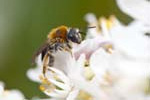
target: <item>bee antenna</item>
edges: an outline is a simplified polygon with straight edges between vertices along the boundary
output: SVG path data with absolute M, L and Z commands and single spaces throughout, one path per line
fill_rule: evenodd
M 86 28 L 96 28 L 96 26 L 89 26 Z
M 95 28 L 97 27 L 95 26 L 90 26 L 86 27 L 86 29 Z M 79 32 L 79 33 L 83 34 L 87 34 L 85 32 L 81 31 L 81 28 Z
M 85 32 L 79 31 L 79 33 L 84 34 L 85 34 Z

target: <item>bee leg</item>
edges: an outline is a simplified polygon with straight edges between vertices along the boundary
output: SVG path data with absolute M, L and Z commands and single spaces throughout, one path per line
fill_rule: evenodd
M 48 62 L 49 54 L 48 53 L 46 54 L 45 55 L 43 59 L 43 74 L 45 78 L 46 69 L 47 71 Z
M 69 49 L 72 49 L 72 47 L 70 43 L 68 41 L 67 45 Z
M 54 64 L 54 57 L 51 52 L 49 52 L 44 56 L 43 63 L 43 74 L 45 78 L 45 74 L 48 66 L 52 67 Z
M 70 53 L 73 58 L 73 54 L 71 49 L 66 47 L 65 49 L 64 47 L 64 50 L 70 52 Z
M 56 43 L 55 46 L 55 51 L 60 50 L 62 51 L 63 49 L 63 44 L 61 43 Z
M 54 57 L 50 52 L 49 55 L 49 62 L 48 64 L 51 68 L 54 64 Z
M 73 58 L 72 48 L 71 44 L 68 42 L 66 45 L 68 46 L 64 48 L 66 51 L 70 52 L 70 53 Z
M 46 76 L 45 75 L 47 67 L 47 66 L 44 65 L 43 68 L 43 74 L 45 78 Z
M 64 50 L 64 47 L 63 46 L 59 46 L 59 50 L 62 51 Z

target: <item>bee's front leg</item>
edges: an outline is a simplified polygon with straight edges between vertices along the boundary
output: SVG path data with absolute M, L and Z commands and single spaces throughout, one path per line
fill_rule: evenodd
M 71 44 L 69 42 L 65 45 L 67 46 L 63 49 L 65 50 L 69 52 L 70 52 L 70 53 L 73 58 L 72 48 Z
M 67 47 L 65 47 L 64 50 L 69 52 L 73 58 L 73 56 L 72 49 L 71 49 Z

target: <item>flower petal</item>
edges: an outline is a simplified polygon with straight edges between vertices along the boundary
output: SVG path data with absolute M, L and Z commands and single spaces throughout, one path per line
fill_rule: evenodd
M 135 19 L 140 20 L 148 24 L 149 24 L 150 20 L 149 18 L 150 18 L 149 10 L 150 8 L 150 2 L 147 0 L 117 0 L 118 5 L 123 12 L 124 12 Z
M 76 59 L 78 59 L 79 58 L 81 54 L 85 54 L 86 55 L 86 59 L 88 59 L 89 61 L 89 59 L 93 52 L 94 52 L 101 47 L 103 47 L 108 44 L 111 44 L 111 42 L 100 37 L 100 36 L 98 37 L 93 39 L 89 39 L 85 40 L 77 47 L 76 48 L 75 50 L 74 48 L 74 54 Z

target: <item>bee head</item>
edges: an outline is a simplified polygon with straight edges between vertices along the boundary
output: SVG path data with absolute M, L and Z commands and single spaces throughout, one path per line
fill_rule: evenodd
M 75 43 L 76 43 L 80 44 L 82 40 L 81 35 L 79 31 L 80 30 L 75 28 L 71 28 L 68 30 L 67 39 L 69 40 Z

